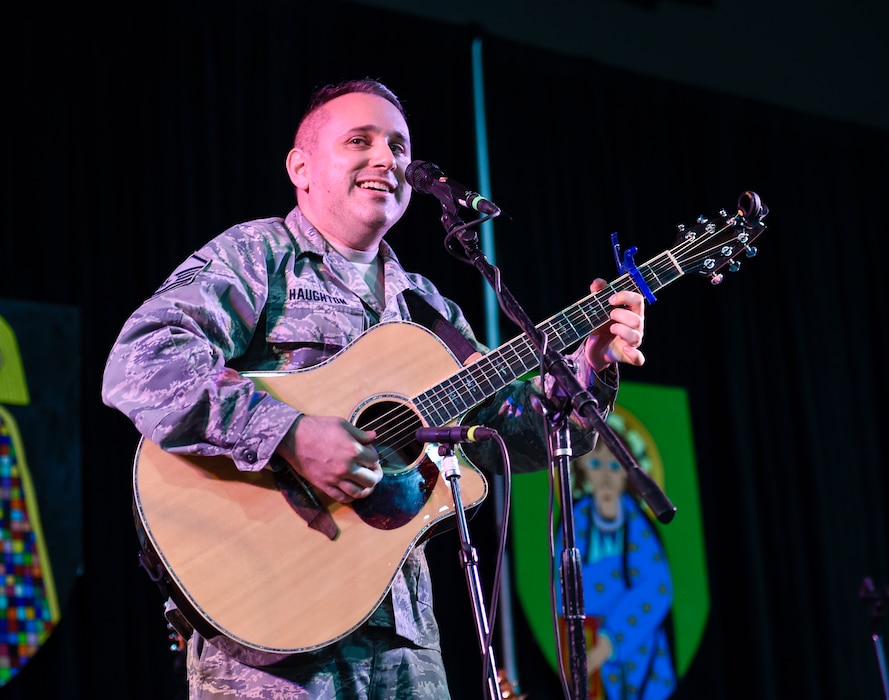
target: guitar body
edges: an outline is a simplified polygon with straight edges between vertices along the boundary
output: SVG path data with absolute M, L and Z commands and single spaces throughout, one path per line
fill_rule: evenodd
M 313 528 L 292 508 L 271 471 L 240 472 L 228 457 L 199 457 L 169 453 L 144 438 L 140 443 L 134 465 L 134 515 L 144 546 L 160 561 L 170 593 L 190 623 L 208 637 L 237 653 L 243 660 L 267 663 L 292 654 L 317 649 L 345 636 L 366 620 L 384 599 L 399 568 L 413 547 L 433 534 L 456 513 L 453 494 L 449 482 L 442 477 L 430 451 L 418 444 L 414 462 L 384 467 L 384 477 L 372 496 L 345 506 L 317 493 L 317 501 L 335 522 L 336 534 L 333 538 Z M 423 424 L 407 398 L 455 371 L 460 365 L 439 339 L 421 326 L 401 322 L 377 325 L 327 362 L 312 368 L 290 372 L 246 374 L 261 388 L 310 415 L 339 415 L 361 426 L 364 413 L 373 414 L 380 406 L 405 408 L 417 428 Z M 460 455 L 460 491 L 463 508 L 474 510 L 487 496 L 486 478 Z

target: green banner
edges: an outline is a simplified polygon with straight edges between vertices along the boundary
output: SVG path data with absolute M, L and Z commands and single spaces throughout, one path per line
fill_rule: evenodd
M 647 453 L 651 458 L 651 475 L 677 508 L 674 519 L 668 524 L 656 524 L 668 556 L 674 591 L 672 614 L 677 675 L 681 679 L 697 652 L 709 614 L 709 595 L 706 561 L 691 423 L 687 394 L 684 389 L 622 382 L 616 407 L 646 440 Z M 550 567 L 550 532 L 559 527 L 558 497 L 553 496 L 554 523 L 549 520 L 550 495 L 549 471 L 531 473 L 513 477 L 513 495 L 511 523 L 516 592 L 522 608 L 541 650 L 554 670 L 558 670 L 553 622 L 551 571 L 558 582 L 558 571 Z M 561 554 L 556 551 L 554 562 L 558 563 Z

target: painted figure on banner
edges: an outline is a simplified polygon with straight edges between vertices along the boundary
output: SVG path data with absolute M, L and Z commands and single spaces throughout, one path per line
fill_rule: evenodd
M 673 601 L 673 586 L 669 563 L 654 520 L 644 503 L 632 491 L 625 469 L 601 438 L 593 450 L 576 458 L 572 464 L 574 528 L 582 573 L 589 700 L 662 700 L 671 696 L 676 689 L 677 679 L 672 650 L 671 610 Z M 642 469 L 651 472 L 652 456 L 656 449 L 643 427 L 631 414 L 617 406 L 607 421 Z M 563 656 L 566 652 L 564 620 L 560 618 Z M 557 587 L 558 610 L 563 611 L 561 587 Z M 557 552 L 563 548 L 561 528 L 557 536 Z

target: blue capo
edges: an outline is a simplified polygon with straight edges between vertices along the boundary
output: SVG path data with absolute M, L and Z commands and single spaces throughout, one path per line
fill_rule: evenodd
M 644 280 L 641 273 L 636 266 L 633 257 L 638 249 L 634 246 L 624 252 L 624 261 L 620 260 L 620 245 L 617 239 L 618 235 L 617 232 L 613 232 L 611 237 L 614 254 L 618 272 L 621 274 L 625 273 L 629 274 L 637 286 L 650 304 L 657 300 Z

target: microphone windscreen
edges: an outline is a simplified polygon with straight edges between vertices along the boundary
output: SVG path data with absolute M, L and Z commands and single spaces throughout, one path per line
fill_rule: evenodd
M 413 160 L 407 167 L 405 171 L 405 177 L 408 184 L 413 188 L 422 193 L 430 194 L 432 183 L 437 180 L 443 177 L 443 173 L 439 167 L 435 164 L 430 162 L 419 160 Z

